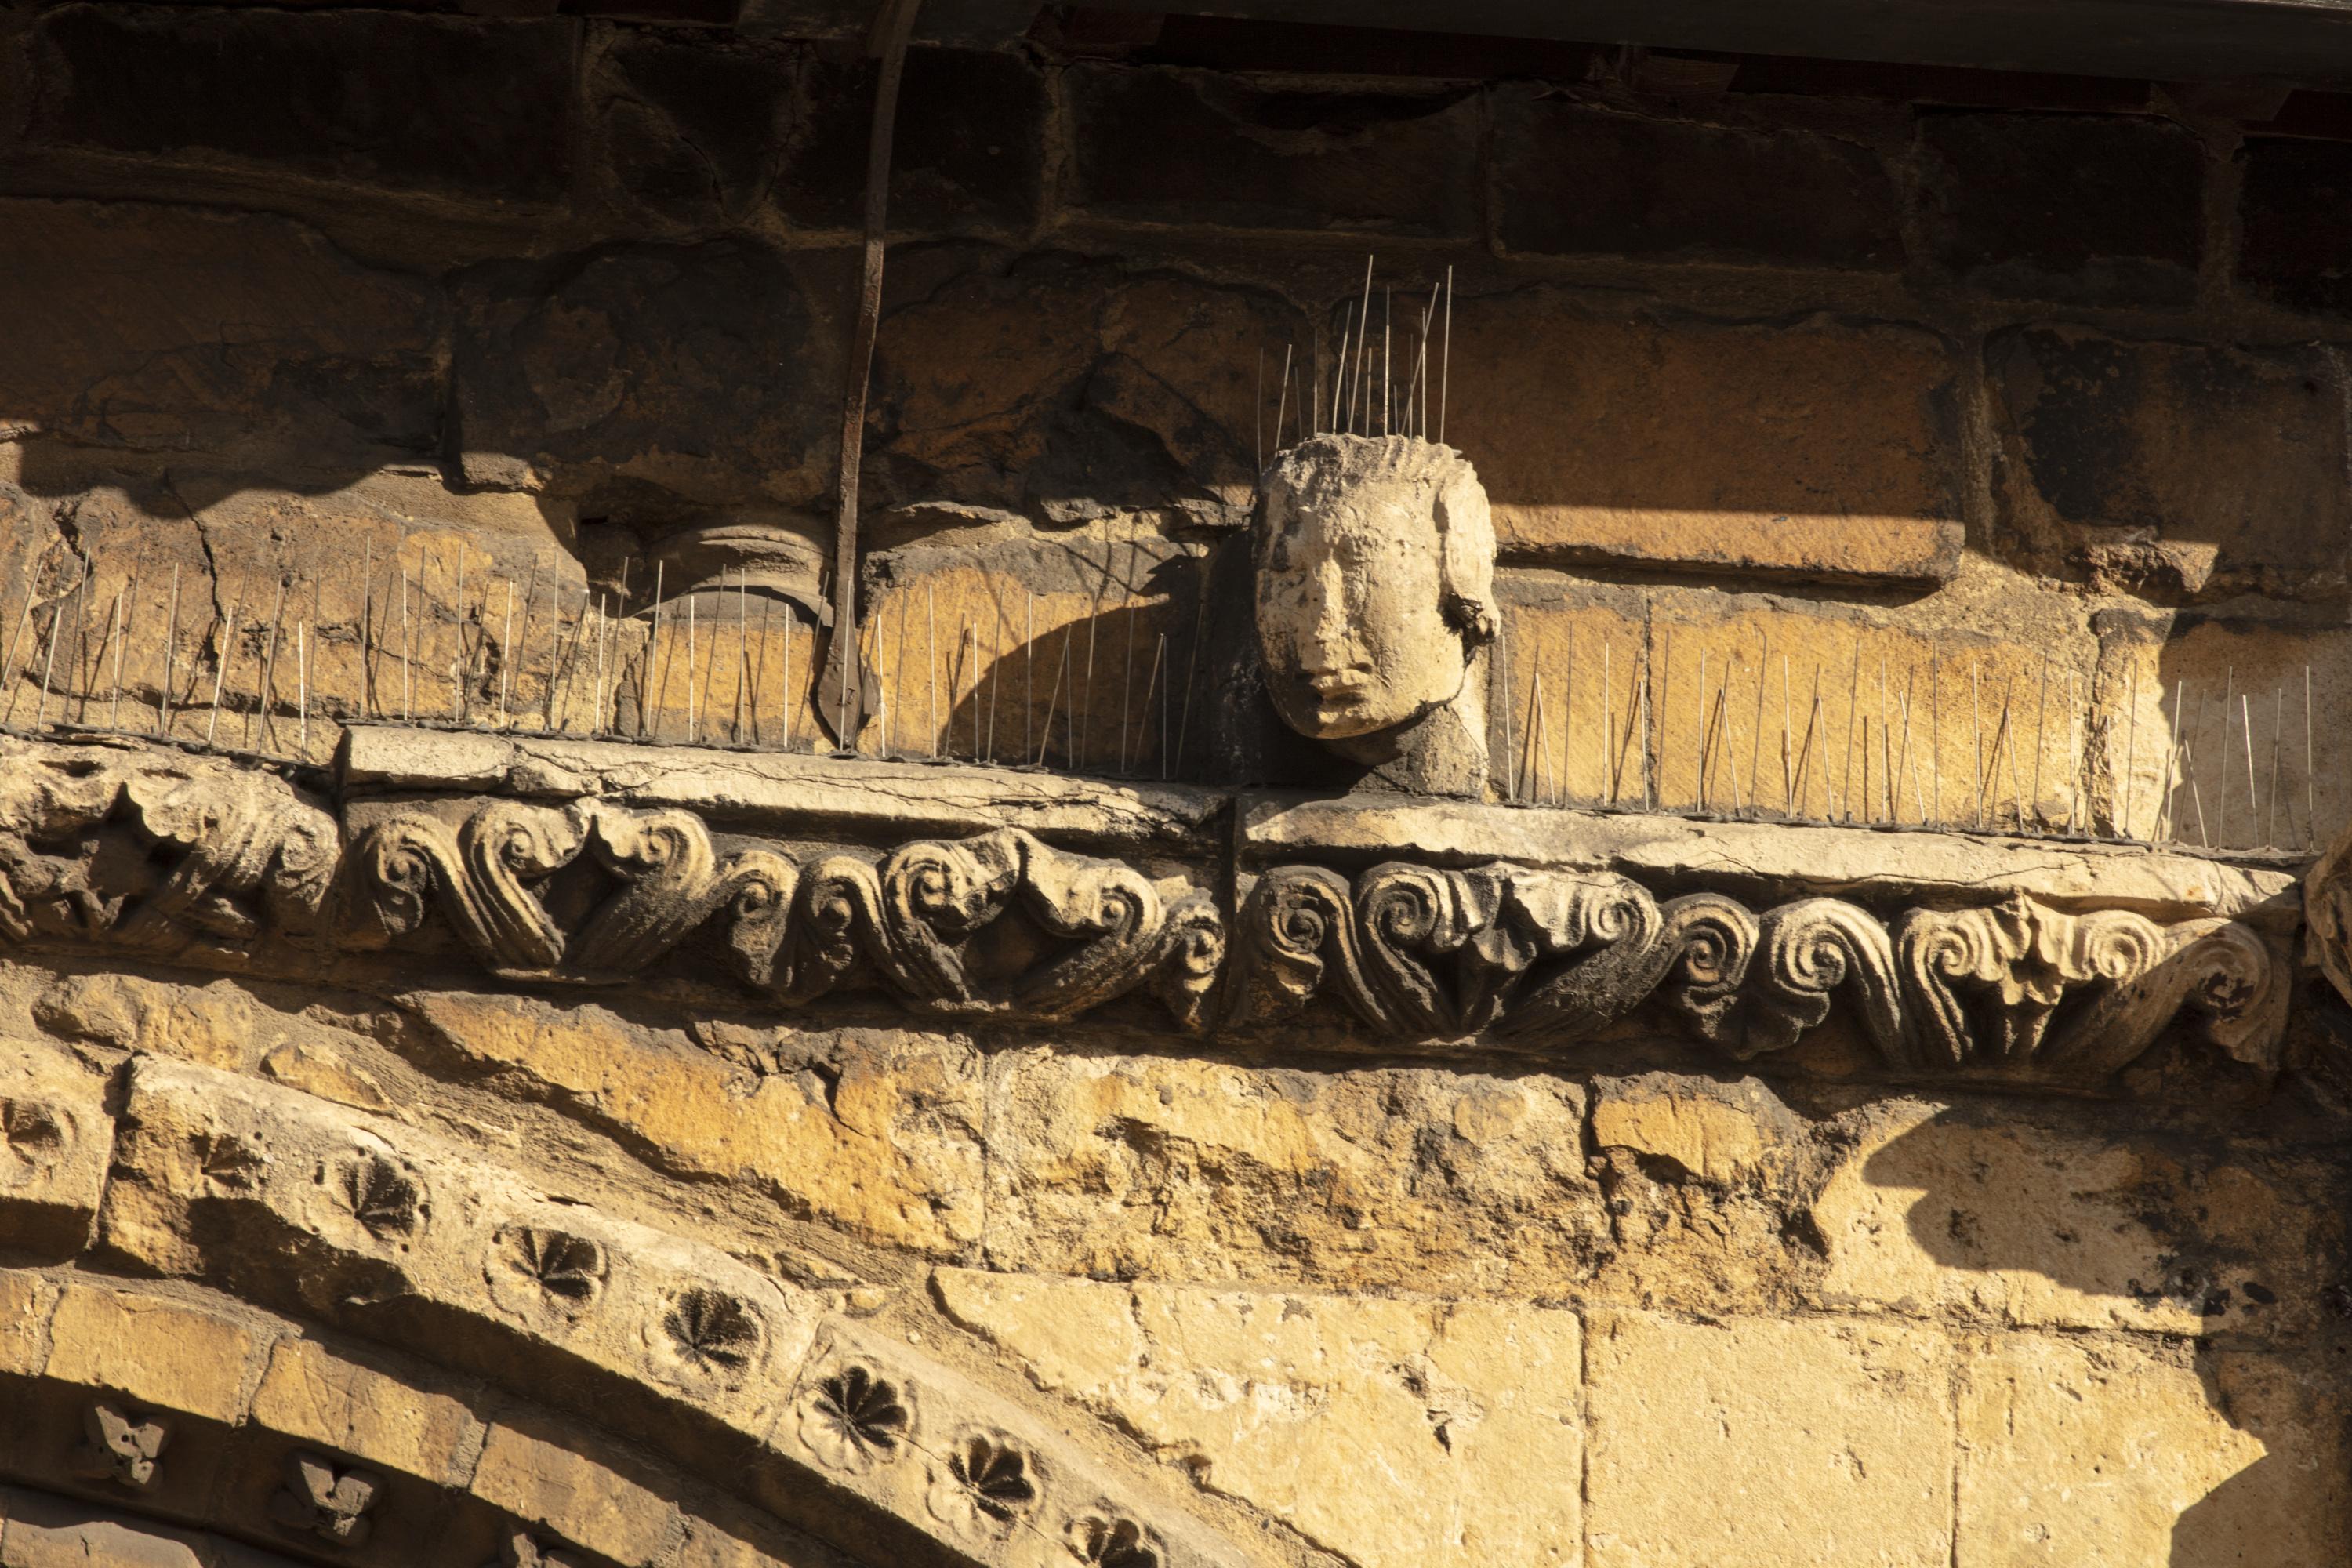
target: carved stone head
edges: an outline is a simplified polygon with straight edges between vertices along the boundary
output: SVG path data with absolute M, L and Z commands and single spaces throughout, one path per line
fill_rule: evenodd
M 1412 725 L 1462 696 L 1475 650 L 1494 637 L 1497 613 L 1492 593 L 1494 535 L 1487 498 L 1470 463 L 1453 448 L 1412 437 L 1323 435 L 1283 453 L 1265 472 L 1255 525 L 1255 622 L 1268 692 L 1282 721 L 1301 733 L 1326 742 L 1370 736 Z

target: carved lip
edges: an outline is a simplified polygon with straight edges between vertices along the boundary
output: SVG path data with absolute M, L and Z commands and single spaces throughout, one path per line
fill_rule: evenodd
M 1351 668 L 1311 672 L 1307 677 L 1309 686 L 1325 704 L 1335 706 L 1352 706 L 1364 700 L 1369 681 L 1369 672 L 1360 668 Z

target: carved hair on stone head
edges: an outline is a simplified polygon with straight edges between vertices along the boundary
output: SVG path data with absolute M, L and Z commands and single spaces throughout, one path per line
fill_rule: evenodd
M 1441 610 L 1470 649 L 1489 643 L 1496 634 L 1500 613 L 1493 591 L 1494 531 L 1488 500 L 1470 461 L 1454 447 L 1413 437 L 1369 437 L 1330 432 L 1311 437 L 1280 452 L 1261 475 L 1254 555 L 1265 566 L 1278 531 L 1270 525 L 1283 511 L 1337 500 L 1348 485 L 1391 482 L 1427 488 L 1440 547 Z

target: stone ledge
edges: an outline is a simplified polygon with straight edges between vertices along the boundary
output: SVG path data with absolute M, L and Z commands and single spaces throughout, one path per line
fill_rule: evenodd
M 1749 895 L 1792 892 L 1975 902 L 2021 895 L 2063 907 L 2124 909 L 2164 920 L 2206 915 L 2242 920 L 2284 933 L 2302 920 L 2297 874 L 2287 869 L 2242 865 L 2137 845 L 2023 839 L 1958 833 L 1693 818 L 1563 808 L 1483 806 L 1447 802 L 1410 802 L 1373 807 L 1288 795 L 1243 795 L 1238 802 L 1238 834 L 1244 859 L 1262 863 L 1307 851 L 1383 858 L 1407 849 L 1437 865 L 1465 866 L 1492 861 L 1685 880 Z
M 467 791 L 529 797 L 602 798 L 632 806 L 681 806 L 740 827 L 825 825 L 860 830 L 886 828 L 895 834 L 976 833 L 1011 826 L 1060 838 L 1205 851 L 1213 847 L 1213 829 L 1229 797 L 1223 793 L 1182 785 L 1120 783 L 970 763 L 946 765 L 777 752 L 755 752 L 374 726 L 351 730 L 341 769 L 346 791 Z

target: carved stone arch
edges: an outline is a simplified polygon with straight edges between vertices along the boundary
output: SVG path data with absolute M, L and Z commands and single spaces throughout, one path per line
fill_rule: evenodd
M 116 1121 L 92 1099 L 75 1107 L 89 1129 L 90 1259 L 144 1278 L 128 1279 L 73 1267 L 0 1272 L 0 1403 L 34 1414 L 0 1440 L 0 1481 L 82 1497 L 277 1550 L 287 1560 L 471 1568 L 574 1563 L 646 1568 L 927 1563 L 1037 1567 L 1086 1559 L 1087 1541 L 1109 1542 L 1133 1568 L 1234 1563 L 1242 1558 L 1147 1474 L 1124 1474 L 1073 1440 L 1061 1412 L 1033 1412 L 864 1321 L 848 1289 L 807 1288 L 765 1274 L 709 1245 L 541 1193 L 526 1175 L 426 1131 L 233 1073 L 142 1056 L 123 1074 Z M 33 1205 L 32 1195 L 0 1191 L 0 1226 Z
M 296 1560 L 205 1531 L 187 1530 L 145 1517 L 127 1507 L 25 1489 L 0 1486 L 0 1553 L 8 1561 L 86 1563 L 100 1565 L 134 1565 L 138 1568 L 295 1568 Z

